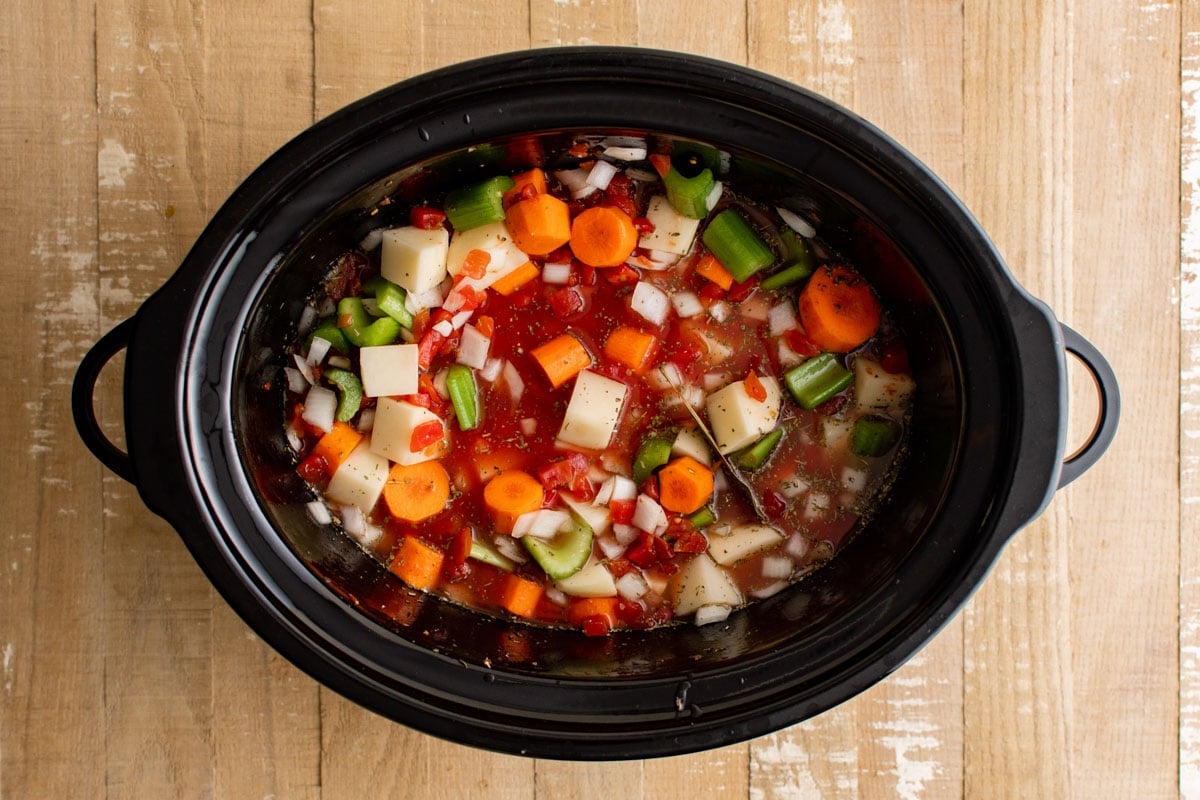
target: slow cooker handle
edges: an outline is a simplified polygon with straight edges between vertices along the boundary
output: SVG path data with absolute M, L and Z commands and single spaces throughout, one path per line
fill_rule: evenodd
M 86 353 L 79 366 L 73 382 L 71 399 L 72 413 L 77 430 L 84 443 L 95 456 L 114 473 L 128 482 L 135 483 L 135 476 L 130 456 L 111 442 L 98 424 L 93 403 L 95 387 L 102 369 L 119 352 L 127 348 L 134 325 L 134 318 L 128 318 L 106 334 Z
M 1064 461 L 1058 484 L 1059 489 L 1065 487 L 1089 469 L 1106 451 L 1116 432 L 1120 409 L 1120 400 L 1118 386 L 1114 372 L 1104 356 L 1087 340 L 1065 324 L 1059 323 L 1065 350 L 1075 356 L 1091 374 L 1097 390 L 1100 403 L 1099 414 L 1092 432 L 1081 446 Z

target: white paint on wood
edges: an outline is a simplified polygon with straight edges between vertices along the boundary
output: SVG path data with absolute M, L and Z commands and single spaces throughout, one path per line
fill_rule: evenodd
M 105 138 L 102 146 L 98 152 L 97 163 L 99 183 L 100 188 L 121 188 L 125 186 L 125 178 L 136 168 L 137 154 L 126 151 L 122 145 L 114 139 Z

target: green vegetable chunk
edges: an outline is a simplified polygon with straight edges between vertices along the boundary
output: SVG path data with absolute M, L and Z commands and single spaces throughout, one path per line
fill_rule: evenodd
M 506 571 L 512 571 L 515 565 L 512 561 L 487 544 L 478 540 L 472 540 L 469 557 L 485 563 L 487 563 Z
M 689 521 L 694 528 L 699 530 L 712 524 L 717 520 L 714 512 L 709 506 L 705 506 L 692 514 L 688 517 Z
M 900 426 L 894 421 L 888 418 L 879 416 L 867 416 L 858 419 L 853 428 L 851 440 L 851 449 L 856 455 L 871 457 L 878 457 L 884 455 L 893 448 L 899 439 L 900 433 Z
M 353 418 L 361 406 L 363 394 L 363 386 L 358 376 L 347 370 L 336 368 L 328 368 L 323 372 L 323 377 L 339 389 L 339 400 L 336 412 L 336 421 L 347 422 Z
M 343 332 L 337 326 L 337 320 L 331 317 L 320 322 L 317 327 L 309 334 L 306 344 L 306 350 L 311 349 L 313 338 L 321 338 L 330 343 L 332 349 L 344 354 L 349 354 L 351 347 Z
M 571 530 L 557 535 L 553 539 L 545 540 L 530 536 L 524 536 L 521 540 L 527 550 L 548 576 L 555 580 L 560 580 L 570 577 L 583 568 L 591 554 L 593 535 L 592 527 L 572 514 L 574 524 Z
M 502 221 L 506 218 L 502 200 L 505 192 L 514 186 L 513 178 L 506 176 L 497 176 L 475 184 L 453 190 L 447 194 L 444 206 L 444 210 L 451 224 L 456 231 L 465 231 L 487 224 Z
M 477 390 L 473 372 L 470 367 L 460 364 L 455 364 L 448 369 L 446 377 L 446 387 L 457 419 L 462 430 L 470 430 L 476 428 L 479 422 Z
M 651 436 L 642 442 L 635 455 L 632 466 L 634 482 L 640 485 L 656 470 L 669 462 L 674 439 L 670 437 L 660 436 Z
M 738 282 L 744 281 L 759 271 L 771 265 L 775 259 L 774 253 L 754 230 L 736 210 L 728 208 L 715 216 L 702 234 L 703 243 Z
M 776 428 L 757 442 L 734 455 L 734 463 L 740 469 L 748 471 L 757 470 L 765 464 L 774 450 L 781 440 L 783 435 L 783 428 Z
M 693 177 L 685 177 L 672 166 L 663 180 L 668 201 L 673 208 L 682 215 L 696 219 L 704 219 L 708 214 L 707 199 L 715 184 L 711 170 L 706 168 Z
M 773 290 L 796 284 L 808 277 L 812 272 L 811 267 L 804 264 L 794 263 L 770 275 L 762 281 L 761 287 L 766 290 Z
M 401 324 L 387 316 L 372 320 L 365 310 L 361 297 L 342 298 L 337 307 L 339 318 L 348 318 L 349 324 L 339 329 L 351 344 L 361 347 L 391 344 L 400 336 Z
M 854 379 L 854 374 L 843 367 L 832 353 L 825 353 L 808 360 L 784 373 L 784 381 L 795 400 L 805 409 L 811 410 L 852 384 Z

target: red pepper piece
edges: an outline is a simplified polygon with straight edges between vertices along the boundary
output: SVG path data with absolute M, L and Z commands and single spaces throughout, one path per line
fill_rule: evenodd
M 434 230 L 442 226 L 446 218 L 445 213 L 439 209 L 426 206 L 414 206 L 410 211 L 410 224 L 415 227 L 425 230 Z
M 418 364 L 420 369 L 425 370 L 429 369 L 438 351 L 446 339 L 442 334 L 430 327 L 420 339 L 418 347 Z
M 697 294 L 707 305 L 718 301 L 722 299 L 726 296 L 727 292 L 719 285 L 706 280 L 703 286 L 698 290 Z
M 652 475 L 645 480 L 639 488 L 640 492 L 645 494 L 657 502 L 660 498 L 658 481 L 656 477 Z
M 767 399 L 767 393 L 765 387 L 761 382 L 754 371 L 750 371 L 747 375 L 743 382 L 747 395 L 753 400 L 763 404 Z
M 728 293 L 728 299 L 732 302 L 738 303 L 746 299 L 757 290 L 760 281 L 757 275 L 755 275 L 742 282 L 733 284 Z
M 557 317 L 564 318 L 576 314 L 583 310 L 585 305 L 582 295 L 573 286 L 549 291 L 548 298 L 551 306 Z
M 634 217 L 633 222 L 635 229 L 642 236 L 648 235 L 654 232 L 655 228 L 654 224 L 647 217 Z
M 636 500 L 614 500 L 609 503 L 610 514 L 613 523 L 626 525 L 631 523 L 636 509 Z
M 327 461 L 323 456 L 317 453 L 312 453 L 299 463 L 296 470 L 300 476 L 311 483 L 318 484 L 328 481 L 331 477 Z
M 822 352 L 821 348 L 810 340 L 803 332 L 794 328 L 783 332 L 782 337 L 784 342 L 788 347 L 799 355 L 806 358 L 818 355 Z
M 619 286 L 637 283 L 640 279 L 640 275 L 633 268 L 626 264 L 622 264 L 614 267 L 600 268 L 596 271 L 610 284 Z
M 442 439 L 444 429 L 440 420 L 430 420 L 416 426 L 411 433 L 409 447 L 412 452 L 419 452 Z
M 607 635 L 611 629 L 611 625 L 607 617 L 600 615 L 594 615 L 585 619 L 582 624 L 582 630 L 585 635 L 591 637 L 598 637 Z

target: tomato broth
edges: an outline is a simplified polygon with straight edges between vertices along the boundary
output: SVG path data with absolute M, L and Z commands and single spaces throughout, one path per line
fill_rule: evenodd
M 533 623 L 571 626 L 591 636 L 685 620 L 713 624 L 744 604 L 773 595 L 830 559 L 876 503 L 901 461 L 913 384 L 903 343 L 878 297 L 852 264 L 818 239 L 813 222 L 798 211 L 757 202 L 750 187 L 722 183 L 719 154 L 681 146 L 659 153 L 628 137 L 613 141 L 578 141 L 565 153 L 468 183 L 410 206 L 407 224 L 378 229 L 336 261 L 306 314 L 290 352 L 288 437 L 297 453 L 297 469 L 317 494 L 309 510 L 355 540 L 407 585 L 488 613 Z

